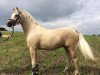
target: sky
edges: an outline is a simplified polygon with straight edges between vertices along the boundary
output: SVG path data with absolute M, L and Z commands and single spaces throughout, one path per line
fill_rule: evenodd
M 36 19 L 38 23 L 47 28 L 51 28 L 51 29 L 63 27 L 72 27 L 76 29 L 81 30 L 79 31 L 85 34 L 100 34 L 100 0 L 0 0 L 0 26 L 3 27 L 8 28 L 6 29 L 10 30 L 10 28 L 6 27 L 6 23 L 8 19 L 9 19 L 11 15 L 13 10 L 12 9 L 16 7 L 19 7 L 19 9 L 27 11 L 32 14 L 32 16 Z M 22 31 L 22 29 L 20 25 L 17 25 L 15 28 L 16 31 Z

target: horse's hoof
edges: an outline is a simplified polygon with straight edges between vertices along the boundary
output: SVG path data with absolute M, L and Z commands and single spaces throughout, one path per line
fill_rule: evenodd
M 38 72 L 34 72 L 34 74 L 32 71 L 32 75 L 39 75 Z
M 79 73 L 75 73 L 74 75 L 79 75 Z
M 65 67 L 64 72 L 69 71 L 69 67 Z
M 34 68 L 32 70 L 33 74 L 31 75 L 38 75 L 38 70 L 39 72 L 38 68 L 38 64 L 36 64 Z
M 74 75 L 79 75 L 79 73 L 80 72 L 76 71 L 75 70 Z
M 33 73 L 33 75 L 38 75 L 38 73 Z

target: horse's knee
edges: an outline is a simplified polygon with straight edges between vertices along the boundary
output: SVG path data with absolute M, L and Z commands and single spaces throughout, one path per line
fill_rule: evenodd
M 37 63 L 33 69 L 32 68 L 33 75 L 38 75 L 38 70 L 39 72 L 38 65 Z

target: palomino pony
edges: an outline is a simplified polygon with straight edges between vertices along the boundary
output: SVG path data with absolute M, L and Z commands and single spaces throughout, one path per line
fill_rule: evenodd
M 67 27 L 56 29 L 48 29 L 43 27 L 36 22 L 33 18 L 31 14 L 25 11 L 19 10 L 16 6 L 16 9 L 13 9 L 13 14 L 12 14 L 10 19 L 8 20 L 7 25 L 9 27 L 15 26 L 17 24 L 21 24 L 22 27 L 24 32 L 26 35 L 27 46 L 29 47 L 30 55 L 31 55 L 32 67 L 32 72 L 33 74 L 31 75 L 38 75 L 38 71 L 37 56 L 37 49 L 53 50 L 59 48 L 64 47 L 65 51 L 67 54 L 69 63 L 67 64 L 70 64 L 70 61 L 74 61 L 73 62 L 75 66 L 75 68 L 74 75 L 78 75 L 79 74 L 78 67 L 78 58 L 76 52 L 76 48 L 79 47 L 80 51 L 81 51 L 85 58 L 89 58 L 90 59 L 95 60 L 95 58 L 92 51 L 90 47 L 84 38 L 82 34 L 82 32 L 81 34 L 78 30 L 71 28 Z M 65 69 L 66 71 L 68 68 L 68 66 L 66 66 Z

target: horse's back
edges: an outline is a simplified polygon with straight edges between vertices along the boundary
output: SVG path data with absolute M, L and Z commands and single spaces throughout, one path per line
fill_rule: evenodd
M 49 37 L 51 35 L 55 37 L 56 36 L 60 37 L 64 39 L 65 37 L 65 39 L 69 37 L 70 38 L 77 38 L 78 37 L 78 33 L 76 29 L 69 27 L 64 27 L 56 29 L 51 29 L 50 31 L 50 29 L 44 32 L 44 34 L 48 34 Z

